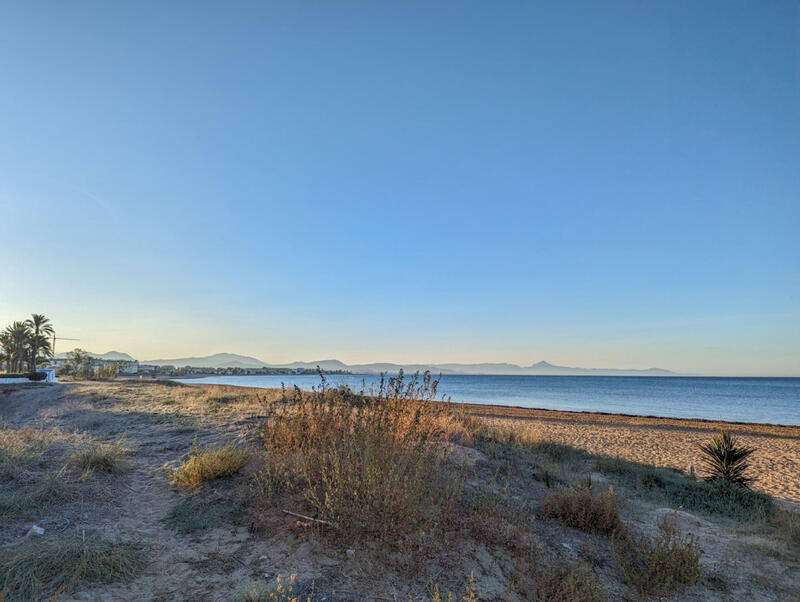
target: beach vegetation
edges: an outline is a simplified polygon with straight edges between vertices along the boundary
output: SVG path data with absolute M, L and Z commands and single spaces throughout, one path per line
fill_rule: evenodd
M 110 441 L 112 442 L 90 441 L 79 446 L 67 459 L 66 467 L 78 469 L 82 474 L 82 478 L 87 478 L 97 471 L 112 474 L 119 474 L 126 471 L 129 467 L 127 458 L 132 452 L 125 447 L 123 440 Z
M 467 435 L 462 425 L 443 405 L 433 403 L 437 383 L 427 374 L 406 379 L 401 372 L 397 378 L 384 382 L 373 392 L 356 395 L 341 389 L 327 389 L 324 385 L 310 394 L 298 394 L 289 401 L 271 406 L 260 431 L 265 453 L 265 466 L 270 467 L 259 476 L 265 492 L 272 496 L 289 482 L 292 488 L 300 492 L 316 518 L 343 535 L 365 534 L 381 538 L 391 538 L 443 519 L 458 495 L 457 488 L 448 474 L 437 469 L 442 456 L 440 444 Z
M 245 507 L 233 500 L 222 497 L 206 497 L 199 495 L 193 495 L 182 499 L 172 507 L 163 521 L 167 527 L 182 535 L 188 534 L 203 530 L 216 528 L 228 524 L 238 524 L 246 513 Z
M 697 445 L 702 454 L 702 461 L 707 472 L 706 481 L 722 480 L 743 487 L 747 487 L 752 479 L 746 475 L 749 466 L 747 459 L 756 450 L 745 446 L 738 445 L 729 432 L 723 430 L 708 443 Z
M 573 487 L 552 493 L 544 501 L 542 505 L 542 516 L 556 520 L 568 526 L 592 533 L 612 534 L 621 527 L 617 498 L 612 488 L 600 493 L 594 493 L 589 485 L 580 487 Z
M 0 599 L 10 602 L 47 598 L 55 600 L 73 588 L 78 582 L 103 583 L 131 579 L 147 565 L 146 552 L 139 546 L 129 543 L 112 543 L 92 537 L 64 537 L 43 541 L 31 540 L 19 547 L 7 550 L 0 557 Z
M 614 551 L 623 581 L 636 592 L 643 597 L 674 595 L 686 587 L 697 582 L 701 573 L 700 558 L 702 553 L 695 537 L 691 534 L 685 535 L 666 517 L 659 525 L 658 534 L 654 537 L 643 536 L 638 538 L 626 530 L 620 531 L 614 539 Z
M 569 564 L 562 561 L 556 561 L 539 569 L 533 576 L 523 583 L 520 589 L 526 599 L 553 602 L 604 602 L 608 599 L 608 595 L 594 571 L 584 563 Z
M 614 478 L 619 484 L 640 496 L 657 501 L 664 502 L 675 508 L 679 507 L 712 516 L 718 516 L 740 521 L 753 521 L 768 520 L 773 508 L 773 500 L 769 495 L 733 484 L 724 480 L 702 481 L 695 480 L 677 470 L 646 465 L 606 456 L 595 456 L 594 463 L 596 469 Z
M 0 521 L 15 518 L 22 518 L 31 516 L 53 503 L 70 499 L 76 497 L 76 489 L 59 475 L 50 474 L 45 477 L 42 482 L 27 491 L 17 492 L 0 492 Z
M 237 473 L 246 465 L 250 458 L 250 453 L 232 444 L 223 444 L 201 447 L 196 439 L 192 444 L 192 448 L 186 459 L 176 467 L 167 467 L 165 471 L 168 479 L 177 487 L 197 487 L 212 479 L 228 477 Z
M 273 583 L 268 586 L 257 583 L 253 583 L 247 586 L 239 595 L 234 598 L 235 602 L 312 602 L 312 595 L 301 597 L 295 593 L 296 585 L 296 574 L 292 574 L 285 580 L 282 575 L 277 575 Z

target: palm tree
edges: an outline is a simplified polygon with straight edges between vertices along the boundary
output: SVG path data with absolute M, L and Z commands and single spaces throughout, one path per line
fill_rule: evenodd
M 6 362 L 11 372 L 18 372 L 22 371 L 24 364 L 29 357 L 28 353 L 31 341 L 32 332 L 27 322 L 21 322 L 17 321 L 8 326 L 3 333 L 0 342 L 4 350 L 4 355 L 6 358 Z
M 30 369 L 35 371 L 38 359 L 39 351 L 42 351 L 46 357 L 52 356 L 52 349 L 49 338 L 54 335 L 54 329 L 49 319 L 42 314 L 33 313 L 26 323 L 32 331 L 31 342 L 31 356 Z
M 11 354 L 12 344 L 10 335 L 7 330 L 0 332 L 0 364 L 5 363 L 7 371 L 11 371 L 11 360 L 12 352 Z
M 712 438 L 710 443 L 697 445 L 702 453 L 702 460 L 708 474 L 705 478 L 707 481 L 722 480 L 742 486 L 747 487 L 752 479 L 745 474 L 749 466 L 747 459 L 755 450 L 751 448 L 738 445 L 728 431 L 721 431 L 719 435 Z

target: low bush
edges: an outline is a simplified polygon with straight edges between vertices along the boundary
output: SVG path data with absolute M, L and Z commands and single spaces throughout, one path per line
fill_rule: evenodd
M 130 543 L 111 543 L 91 538 L 84 541 L 74 537 L 40 542 L 32 541 L 0 555 L 0 598 L 9 601 L 27 601 L 47 596 L 54 600 L 81 581 L 105 583 L 132 578 L 143 569 L 147 561 L 143 549 Z
M 213 445 L 201 448 L 195 440 L 187 459 L 176 468 L 166 468 L 167 478 L 175 485 L 181 487 L 197 487 L 210 480 L 218 478 L 231 476 L 239 472 L 246 464 L 251 456 L 248 452 L 232 444 L 218 445 Z
M 523 584 L 520 589 L 525 598 L 529 600 L 547 602 L 603 602 L 607 601 L 607 595 L 598 578 L 591 568 L 583 564 L 568 565 L 559 561 L 544 568 Z
M 619 533 L 614 542 L 614 551 L 623 581 L 642 597 L 653 596 L 670 596 L 697 582 L 701 573 L 700 559 L 701 553 L 695 537 L 691 535 L 684 535 L 666 518 L 659 526 L 659 534 L 653 538 L 644 537 L 637 539 L 627 531 Z
M 620 526 L 617 498 L 611 487 L 604 493 L 593 494 L 591 487 L 568 488 L 551 494 L 544 500 L 542 507 L 542 513 L 545 517 L 554 519 L 568 526 L 592 533 L 610 534 L 616 531 Z

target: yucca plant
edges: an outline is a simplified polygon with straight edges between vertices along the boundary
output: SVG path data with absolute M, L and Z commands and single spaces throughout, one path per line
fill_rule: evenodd
M 723 480 L 744 487 L 748 486 L 752 479 L 744 475 L 749 466 L 746 460 L 755 450 L 744 446 L 739 446 L 727 431 L 721 431 L 719 435 L 712 438 L 711 442 L 697 445 L 703 454 L 702 461 L 708 474 L 704 479 L 708 481 Z

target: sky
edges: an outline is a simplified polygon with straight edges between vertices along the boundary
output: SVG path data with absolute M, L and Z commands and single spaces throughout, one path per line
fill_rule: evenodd
M 722 375 L 800 375 L 800 5 L 796 2 L 634 2 L 134 2 L 8 3 L 1 9 L 0 38 L 0 327 L 33 312 L 49 315 L 63 340 L 58 349 L 120 350 L 143 360 L 236 351 L 273 363 L 334 358 L 347 362 L 538 362 L 588 367 L 649 368 Z

